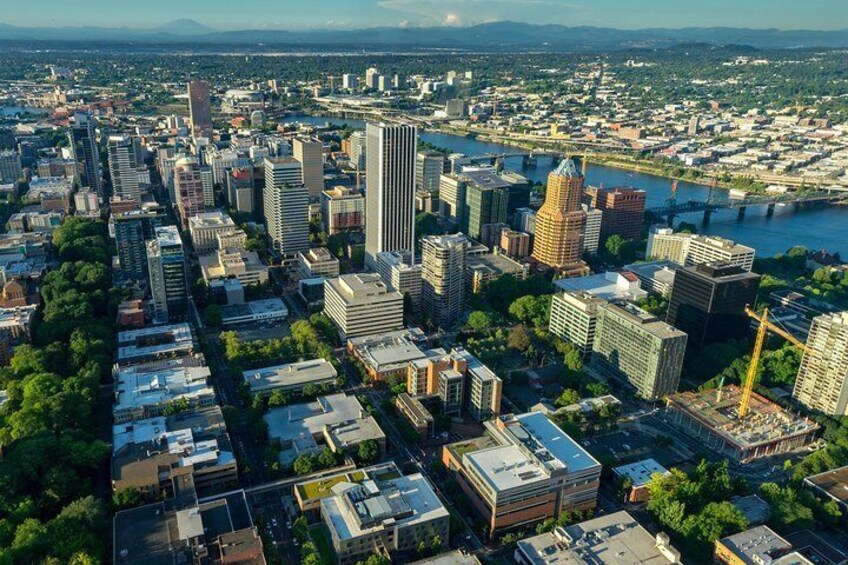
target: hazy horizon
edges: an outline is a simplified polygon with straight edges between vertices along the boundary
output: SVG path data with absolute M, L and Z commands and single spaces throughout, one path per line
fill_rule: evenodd
M 307 30 L 362 29 L 373 27 L 425 27 L 444 26 L 463 27 L 496 21 L 618 28 L 624 30 L 655 28 L 720 27 L 762 29 L 832 31 L 848 28 L 848 3 L 837 0 L 810 0 L 804 3 L 787 0 L 717 0 L 695 2 L 667 0 L 650 0 L 650 5 L 631 0 L 594 0 L 590 3 L 578 0 L 323 0 L 315 6 L 292 0 L 253 0 L 250 11 L 236 12 L 228 0 L 184 0 L 176 10 L 173 0 L 150 0 L 142 4 L 125 4 L 103 5 L 102 0 L 40 0 L 25 11 L 0 17 L 1 23 L 23 27 L 65 27 L 154 28 L 187 18 L 216 31 L 256 29 L 303 31 Z

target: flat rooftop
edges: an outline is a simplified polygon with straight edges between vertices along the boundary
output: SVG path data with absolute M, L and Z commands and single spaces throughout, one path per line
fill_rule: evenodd
M 615 474 L 622 477 L 628 477 L 632 480 L 633 486 L 638 487 L 645 486 L 651 479 L 656 474 L 666 475 L 670 472 L 652 458 L 649 458 L 644 460 L 614 468 Z
M 379 482 L 369 482 L 364 485 L 356 485 L 341 483 L 334 487 L 335 496 L 325 498 L 321 502 L 322 513 L 340 540 L 347 540 L 357 538 L 365 534 L 383 529 L 383 521 L 394 519 L 393 523 L 399 527 L 408 527 L 442 518 L 446 518 L 450 515 L 436 495 L 428 481 L 419 473 Z
M 190 229 L 209 228 L 222 228 L 229 227 L 233 228 L 237 226 L 230 216 L 223 212 L 219 211 L 212 211 L 198 214 L 189 218 L 189 225 Z
M 608 272 L 599 274 L 581 277 L 556 279 L 552 282 L 558 289 L 568 292 L 587 292 L 595 296 L 606 300 L 619 299 L 637 301 L 647 297 L 648 293 L 640 287 L 640 281 L 634 274 L 627 272 Z
M 757 565 L 770 562 L 770 557 L 776 557 L 792 549 L 791 544 L 781 537 L 767 526 L 761 525 L 721 539 L 721 544 L 747 565 Z
M 194 350 L 195 342 L 190 326 L 186 324 L 181 324 L 149 327 L 136 330 L 123 331 L 118 333 L 118 362 L 131 361 L 139 358 L 164 356 L 179 353 L 189 353 Z
M 738 419 L 738 410 L 741 398 L 741 390 L 736 385 L 728 385 L 723 388 L 720 400 L 716 390 L 679 392 L 668 397 L 669 406 L 677 409 L 706 426 L 729 442 L 746 449 L 778 440 L 812 432 L 819 428 L 818 424 L 786 410 L 755 392 L 751 396 L 748 416 L 743 420 Z
M 270 299 L 258 300 L 237 304 L 221 306 L 220 311 L 221 316 L 224 321 L 228 319 L 236 319 L 250 316 L 275 315 L 285 317 L 289 314 L 284 302 L 279 298 L 272 298 Z
M 306 385 L 312 383 L 318 384 L 334 380 L 338 375 L 334 366 L 324 359 L 315 359 L 313 360 L 305 361 L 245 371 L 243 377 L 253 393 L 259 393 L 279 389 L 301 388 Z
M 532 412 L 515 416 L 522 427 L 537 444 L 534 451 L 539 455 L 538 451 L 540 447 L 545 450 L 571 472 L 577 472 L 593 467 L 600 467 L 600 463 L 591 456 L 587 451 L 543 414 Z M 525 443 L 526 439 L 522 437 L 514 426 L 508 426 L 508 430 L 521 442 Z M 549 462 L 549 466 L 553 466 L 553 462 Z
M 345 471 L 334 475 L 321 477 L 322 478 L 297 483 L 294 487 L 300 498 L 305 501 L 323 498 L 332 495 L 332 488 L 337 484 L 344 482 L 359 484 L 365 480 L 380 480 L 380 477 L 394 478 L 401 475 L 396 465 L 392 460 L 372 466 L 352 471 Z
M 119 412 L 149 406 L 159 405 L 183 398 L 190 400 L 206 397 L 214 397 L 214 392 L 208 381 L 211 374 L 209 367 L 184 367 L 147 370 L 141 364 L 120 370 L 115 378 L 115 402 L 113 410 Z
M 402 299 L 402 294 L 396 291 L 391 291 L 382 280 L 379 274 L 373 273 L 343 275 L 334 279 L 327 279 L 325 284 L 331 288 L 342 298 L 347 306 L 364 305 L 372 305 L 376 301 L 395 300 Z
M 848 506 L 848 464 L 846 466 L 823 472 L 806 478 L 804 482 L 820 491 L 845 506 Z
M 687 337 L 686 333 L 663 321 L 653 314 L 640 308 L 632 303 L 621 300 L 599 305 L 599 310 L 606 310 L 616 315 L 629 321 L 633 324 L 638 326 L 641 330 L 661 339 L 665 339 Z
M 480 269 L 488 269 L 497 274 L 506 274 L 523 273 L 528 269 L 527 265 L 519 262 L 501 253 L 487 253 L 482 255 L 468 256 L 466 260 L 466 268 L 471 270 Z
M 443 553 L 428 559 L 413 562 L 409 565 L 481 565 L 479 559 L 473 554 L 466 554 L 459 550 L 454 550 L 449 552 Z
M 533 565 L 583 565 L 589 563 L 597 565 L 628 565 L 632 564 L 653 565 L 667 564 L 672 562 L 664 552 L 673 555 L 674 551 L 670 546 L 657 547 L 657 540 L 626 511 L 619 511 L 550 532 L 520 540 L 518 544 L 518 551 Z

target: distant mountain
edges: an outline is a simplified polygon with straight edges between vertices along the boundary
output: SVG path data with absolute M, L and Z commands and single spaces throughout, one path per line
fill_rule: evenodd
M 571 27 L 556 24 L 540 25 L 503 21 L 464 27 L 439 27 L 417 28 L 383 27 L 354 30 L 310 30 L 306 31 L 254 30 L 222 31 L 209 28 L 193 20 L 181 19 L 153 28 L 64 27 L 54 28 L 25 28 L 0 23 L 0 40 L 160 43 L 287 46 L 307 45 L 332 48 L 349 47 L 382 49 L 391 47 L 493 51 L 591 51 L 667 47 L 679 44 L 743 45 L 758 48 L 848 47 L 848 30 L 830 31 L 759 29 L 749 29 L 722 27 L 706 28 L 624 30 L 589 26 Z

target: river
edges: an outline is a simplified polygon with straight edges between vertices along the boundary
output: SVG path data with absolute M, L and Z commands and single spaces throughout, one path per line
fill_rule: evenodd
M 765 206 L 748 208 L 745 219 L 739 221 L 735 210 L 715 212 L 707 226 L 701 224 L 702 214 L 682 215 L 679 219 L 697 224 L 700 232 L 725 237 L 755 248 L 759 256 L 770 256 L 783 252 L 795 245 L 803 245 L 811 249 L 848 252 L 848 206 L 814 207 L 795 211 L 793 206 L 776 207 L 773 217 L 767 217 Z M 665 178 L 598 165 L 588 164 L 586 174 L 588 184 L 598 186 L 633 186 L 647 191 L 647 207 L 661 206 L 671 195 L 671 181 Z M 504 145 L 436 132 L 421 131 L 420 138 L 434 145 L 447 148 L 454 152 L 475 155 L 510 151 L 515 149 Z M 506 159 L 505 167 L 521 174 L 533 181 L 544 182 L 553 165 L 548 157 L 540 157 L 535 168 L 522 169 L 522 158 Z M 323 125 L 328 122 L 339 125 L 344 124 L 357 128 L 364 128 L 364 122 L 360 120 L 306 116 L 291 116 L 284 121 Z M 678 182 L 678 201 L 705 200 L 709 193 L 709 187 L 685 182 Z

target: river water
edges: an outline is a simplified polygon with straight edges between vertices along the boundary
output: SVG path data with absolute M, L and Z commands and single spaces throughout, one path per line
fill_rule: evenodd
M 744 219 L 739 221 L 735 210 L 714 212 L 708 225 L 701 225 L 702 214 L 682 215 L 679 220 L 695 223 L 701 233 L 720 235 L 756 249 L 759 256 L 769 256 L 783 252 L 795 245 L 803 245 L 811 249 L 848 252 L 848 206 L 813 207 L 796 211 L 793 206 L 776 207 L 773 217 L 767 217 L 765 206 L 749 207 Z M 611 187 L 616 186 L 632 186 L 647 191 L 647 207 L 662 206 L 671 194 L 671 180 L 665 178 L 598 165 L 589 164 L 586 169 L 587 185 Z M 444 133 L 420 131 L 421 139 L 439 147 L 445 147 L 454 152 L 474 155 L 513 151 L 513 147 Z M 506 159 L 505 167 L 521 174 L 533 181 L 544 182 L 553 165 L 548 157 L 540 157 L 535 168 L 522 169 L 522 158 Z M 323 125 L 328 122 L 339 125 L 344 124 L 357 128 L 364 128 L 364 121 L 349 119 L 302 116 L 291 116 L 284 121 Z M 678 182 L 678 201 L 705 200 L 709 193 L 709 187 L 685 182 Z

